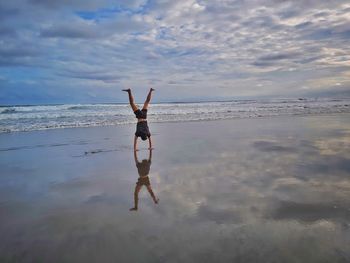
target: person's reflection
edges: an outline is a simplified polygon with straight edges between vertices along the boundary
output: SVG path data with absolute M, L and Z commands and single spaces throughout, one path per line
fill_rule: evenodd
M 134 157 L 136 166 L 138 170 L 139 177 L 135 187 L 134 196 L 134 207 L 129 209 L 131 210 L 129 211 L 134 211 L 138 210 L 138 195 L 143 185 L 145 185 L 153 200 L 155 204 L 158 204 L 160 198 L 156 198 L 152 190 L 148 174 L 149 174 L 151 164 L 152 154 L 152 150 L 149 151 L 149 156 L 148 160 L 146 159 L 142 160 L 142 162 L 139 162 L 137 156 L 137 151 L 134 151 Z

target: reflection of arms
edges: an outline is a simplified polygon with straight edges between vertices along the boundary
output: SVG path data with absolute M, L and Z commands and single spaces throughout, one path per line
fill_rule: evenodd
M 134 151 L 134 156 L 135 164 L 137 165 L 139 163 L 137 155 L 137 151 Z

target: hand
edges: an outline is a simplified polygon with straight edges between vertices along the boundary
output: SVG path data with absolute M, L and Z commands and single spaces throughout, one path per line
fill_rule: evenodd
M 155 91 L 155 89 L 151 88 L 150 87 L 150 91 Z
M 129 92 L 131 91 L 130 87 L 129 89 L 122 89 L 122 91 Z
M 159 202 L 159 198 L 157 198 L 154 200 L 155 204 L 158 204 Z
M 135 148 L 134 151 L 135 152 L 140 150 Z
M 151 150 L 155 149 L 152 147 L 147 148 L 150 150 Z

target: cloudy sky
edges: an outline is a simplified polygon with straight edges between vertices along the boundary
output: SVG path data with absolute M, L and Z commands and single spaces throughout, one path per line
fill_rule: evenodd
M 332 1 L 302 0 L 298 1 L 258 0 L 247 1 L 241 0 L 131 0 L 127 1 L 91 0 L 13 0 L 0 2 L 0 104 L 116 102 L 126 102 L 125 94 L 120 92 L 121 88 L 132 87 L 138 100 L 143 99 L 149 87 L 157 88 L 156 101 L 179 101 L 259 97 L 300 97 L 305 96 L 320 97 L 331 97 L 350 96 L 350 1 Z

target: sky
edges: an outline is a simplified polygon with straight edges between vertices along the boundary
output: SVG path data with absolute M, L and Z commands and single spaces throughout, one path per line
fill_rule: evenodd
M 126 95 L 119 90 L 123 88 L 132 88 L 137 101 L 143 101 L 150 87 L 156 88 L 155 101 L 189 101 L 256 98 L 319 97 L 350 97 L 350 2 L 338 0 L 329 1 L 305 0 L 292 1 L 274 0 L 206 0 L 132 0 L 126 1 L 90 0 L 12 0 L 0 2 L 0 104 L 99 103 L 126 102 Z

